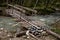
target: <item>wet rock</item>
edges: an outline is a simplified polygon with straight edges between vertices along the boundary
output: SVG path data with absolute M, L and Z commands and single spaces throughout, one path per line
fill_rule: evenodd
M 42 27 L 37 27 L 37 28 L 34 26 L 33 26 L 29 28 L 30 32 L 31 33 L 36 36 L 40 36 L 39 37 L 45 35 L 46 31 L 45 31 L 44 27 L 40 26 Z M 43 34 L 44 35 L 42 35 L 42 34 Z

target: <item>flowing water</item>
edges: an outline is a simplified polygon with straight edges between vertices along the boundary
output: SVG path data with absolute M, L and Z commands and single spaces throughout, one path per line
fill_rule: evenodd
M 11 17 L 0 17 L 0 28 L 5 28 L 9 30 L 9 31 L 13 31 L 17 29 L 20 25 L 20 24 L 17 25 L 13 27 L 13 25 L 17 24 L 19 22 L 15 22 L 16 19 L 15 19 Z
M 13 25 L 17 24 L 19 22 L 16 22 L 16 19 L 11 17 L 0 17 L 0 28 L 3 28 L 1 27 L 8 29 L 8 31 L 16 31 L 18 27 L 19 29 L 20 25 L 20 24 L 17 25 L 13 27 Z M 31 19 L 35 20 L 39 20 L 44 19 L 45 20 L 49 20 L 49 18 L 45 18 L 41 16 L 42 17 L 38 16 L 36 17 L 32 17 Z M 45 40 L 50 40 L 48 39 L 52 40 L 56 40 L 56 39 L 52 37 L 51 39 L 50 36 L 47 36 Z M 23 38 L 23 40 L 25 39 L 28 40 L 26 38 Z M 15 40 L 17 38 L 13 39 Z M 19 37 L 18 39 L 20 39 Z M 34 38 L 33 40 L 35 40 Z M 45 21 L 44 20 L 44 22 L 45 22 Z M 48 21 L 48 23 L 49 23 L 49 22 Z M 30 39 L 29 38 L 29 40 L 30 40 Z

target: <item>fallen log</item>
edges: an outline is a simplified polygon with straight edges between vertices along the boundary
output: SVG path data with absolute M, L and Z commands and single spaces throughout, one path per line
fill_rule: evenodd
M 21 6 L 19 5 L 15 5 L 18 7 L 26 10 L 31 11 L 35 13 L 37 13 L 37 11 L 33 9 L 26 7 Z
M 8 6 L 10 6 L 24 13 L 27 12 L 21 8 L 19 8 L 13 5 L 8 4 Z

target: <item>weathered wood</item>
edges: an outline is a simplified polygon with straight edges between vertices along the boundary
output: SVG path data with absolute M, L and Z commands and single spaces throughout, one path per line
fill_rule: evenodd
M 10 6 L 24 13 L 27 12 L 21 8 L 19 8 L 13 5 L 8 4 L 8 6 Z
M 37 11 L 33 9 L 27 7 L 19 6 L 21 5 L 16 5 L 17 7 L 22 8 L 26 10 L 31 11 L 35 13 L 37 13 Z

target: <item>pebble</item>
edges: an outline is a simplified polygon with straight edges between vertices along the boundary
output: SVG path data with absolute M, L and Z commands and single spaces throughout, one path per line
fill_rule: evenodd
M 40 32 L 43 32 L 43 30 L 40 30 Z
M 7 35 L 9 37 L 12 35 Z
M 8 40 L 13 40 L 11 38 Z
M 7 33 L 9 31 L 5 30 L 3 31 Z
M 4 30 L 4 28 L 0 28 L 0 30 Z
M 29 35 L 27 38 L 29 39 Z

